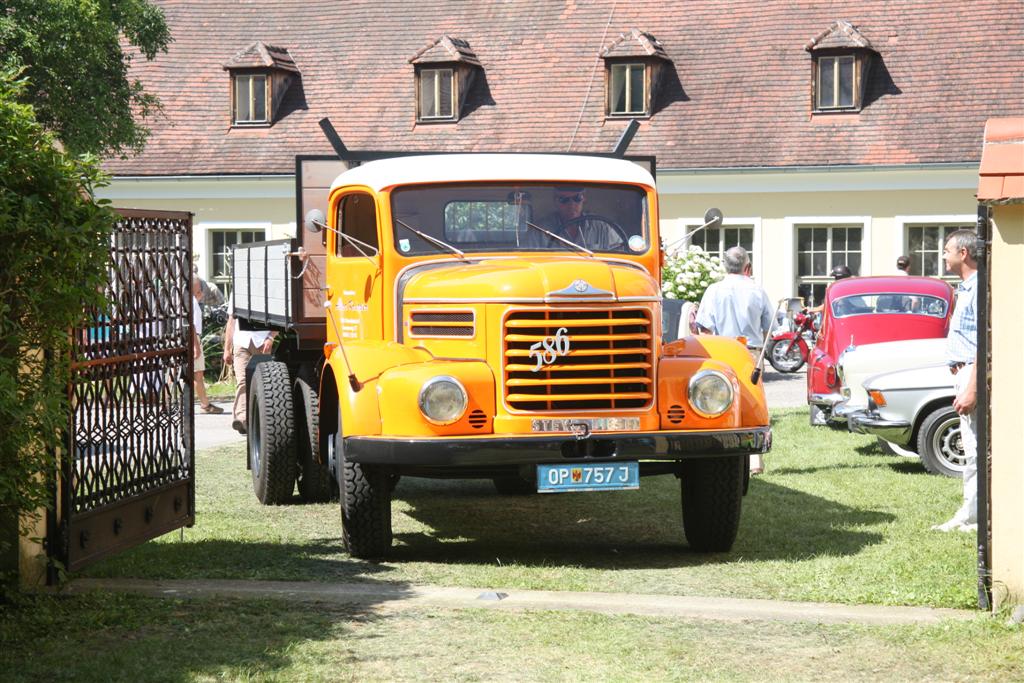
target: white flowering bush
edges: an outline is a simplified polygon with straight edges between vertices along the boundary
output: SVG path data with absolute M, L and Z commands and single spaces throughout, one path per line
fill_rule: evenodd
M 668 299 L 677 299 L 699 303 L 705 291 L 711 284 L 724 278 L 725 272 L 719 256 L 711 256 L 698 246 L 692 245 L 686 250 L 677 252 L 667 257 L 662 273 L 662 283 L 663 296 Z

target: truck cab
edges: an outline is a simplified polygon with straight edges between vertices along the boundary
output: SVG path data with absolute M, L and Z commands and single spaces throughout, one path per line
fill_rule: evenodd
M 391 547 L 391 495 L 398 477 L 490 478 L 502 494 L 522 495 L 639 488 L 642 476 L 671 475 L 680 478 L 684 535 L 695 551 L 729 551 L 735 539 L 748 475 L 748 455 L 769 450 L 771 435 L 763 387 L 747 349 L 734 339 L 704 336 L 663 341 L 657 195 L 653 177 L 639 165 L 620 159 L 559 155 L 454 154 L 392 158 L 368 163 L 340 174 L 330 188 L 327 212 L 307 216 L 306 229 L 323 238 L 322 283 L 305 291 L 320 293 L 324 314 L 321 338 L 310 344 L 310 326 L 296 327 L 274 355 L 250 369 L 248 453 L 257 495 L 264 503 L 288 502 L 298 480 L 300 494 L 314 500 L 339 495 L 344 543 L 355 557 L 382 557 Z M 236 292 L 270 291 L 267 280 L 297 287 L 295 275 L 274 277 L 265 258 L 265 274 L 235 265 Z M 288 271 L 305 271 L 309 257 L 287 244 L 280 253 Z

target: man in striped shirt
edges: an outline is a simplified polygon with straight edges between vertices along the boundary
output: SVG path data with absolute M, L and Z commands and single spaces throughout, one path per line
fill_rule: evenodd
M 947 339 L 947 355 L 950 371 L 955 377 L 954 386 L 956 396 L 952 405 L 960 415 L 960 435 L 965 458 L 965 469 L 963 473 L 963 504 L 950 520 L 932 528 L 946 532 L 954 530 L 973 531 L 977 530 L 977 439 L 975 430 L 977 387 L 977 260 L 980 244 L 975 233 L 961 228 L 948 236 L 944 250 L 946 268 L 960 277 L 962 281 L 957 290 L 956 302 Z

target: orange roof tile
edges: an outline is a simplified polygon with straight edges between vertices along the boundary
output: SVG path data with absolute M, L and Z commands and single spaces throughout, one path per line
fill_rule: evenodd
M 989 118 L 985 127 L 984 146 L 979 173 L 978 200 L 982 202 L 1000 203 L 1007 202 L 1016 203 L 1024 200 L 1024 117 Z

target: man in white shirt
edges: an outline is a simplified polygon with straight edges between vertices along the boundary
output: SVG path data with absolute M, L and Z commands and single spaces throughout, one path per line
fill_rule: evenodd
M 247 429 L 246 384 L 246 368 L 253 355 L 271 353 L 276 332 L 261 330 L 242 330 L 238 321 L 234 318 L 233 297 L 229 304 L 229 318 L 225 328 L 224 343 L 224 362 L 232 362 L 237 385 L 233 409 L 232 427 L 241 434 L 245 434 Z
M 743 247 L 735 246 L 724 252 L 723 261 L 727 274 L 724 279 L 709 286 L 702 297 L 696 319 L 697 326 L 704 332 L 721 336 L 744 337 L 748 348 L 756 363 L 759 358 L 764 340 L 774 321 L 775 311 L 765 291 L 751 278 L 752 270 L 748 253 Z M 750 461 L 751 474 L 759 474 L 764 471 L 760 454 L 753 454 Z

